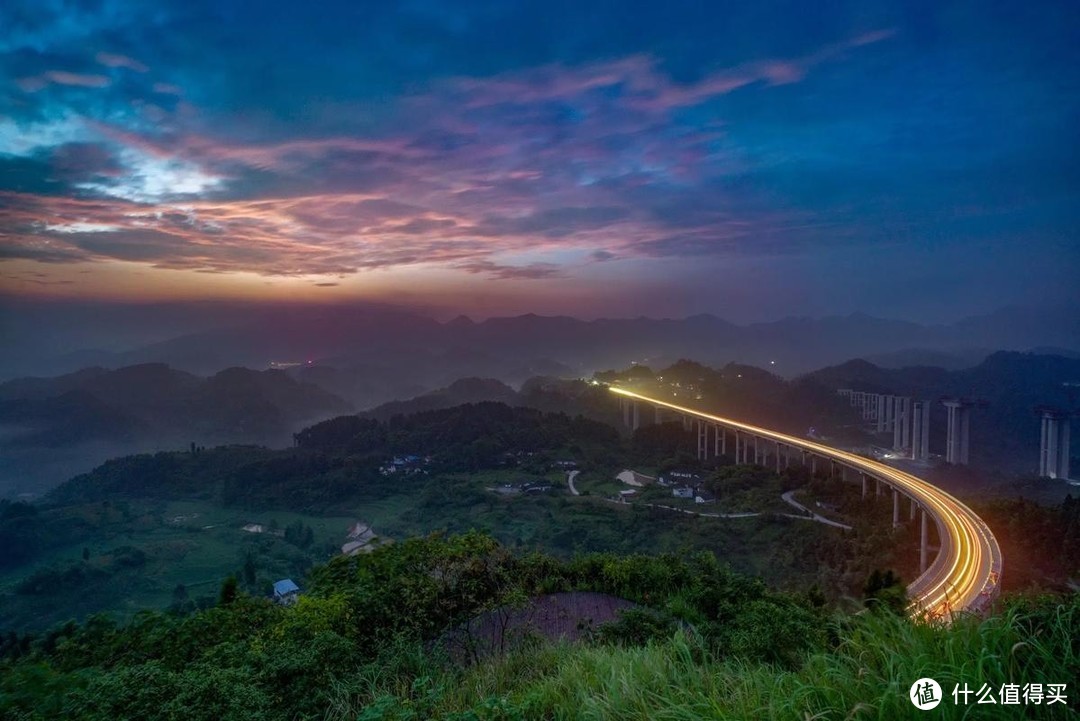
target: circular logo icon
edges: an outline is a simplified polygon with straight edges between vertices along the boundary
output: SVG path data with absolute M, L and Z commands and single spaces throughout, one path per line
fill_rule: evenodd
M 930 710 L 938 706 L 942 700 L 942 691 L 940 685 L 934 680 L 930 678 L 921 678 L 912 685 L 909 692 L 909 697 L 914 706 L 921 710 Z

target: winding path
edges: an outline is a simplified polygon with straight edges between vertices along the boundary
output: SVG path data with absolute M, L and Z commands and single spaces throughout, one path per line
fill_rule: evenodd
M 788 504 L 805 513 L 813 520 L 828 525 L 851 531 L 852 527 L 827 518 L 811 510 L 794 499 L 795 490 L 782 494 L 781 498 Z
M 581 494 L 577 489 L 574 482 L 577 476 L 581 472 L 578 470 L 573 470 L 568 472 L 567 478 L 569 489 L 574 496 L 580 496 Z

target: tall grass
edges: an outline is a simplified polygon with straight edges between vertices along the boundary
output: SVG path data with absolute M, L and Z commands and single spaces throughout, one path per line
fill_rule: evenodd
M 435 665 L 417 653 L 404 669 L 380 665 L 383 671 L 343 685 L 331 719 L 604 719 L 666 721 L 697 719 L 892 719 L 915 718 L 954 719 L 1077 718 L 1080 671 L 1080 602 L 1031 609 L 1014 608 L 987 620 L 964 618 L 947 627 L 923 624 L 877 613 L 836 621 L 834 647 L 810 654 L 794 669 L 718 657 L 691 633 L 679 631 L 673 638 L 644 647 L 544 645 L 464 670 Z M 951 693 L 955 683 L 977 690 L 988 683 L 996 698 L 1003 683 L 1068 683 L 1069 705 L 1015 706 L 977 705 L 974 694 L 967 705 L 955 705 Z M 907 700 L 911 683 L 925 676 L 939 681 L 946 697 L 934 712 L 921 712 Z

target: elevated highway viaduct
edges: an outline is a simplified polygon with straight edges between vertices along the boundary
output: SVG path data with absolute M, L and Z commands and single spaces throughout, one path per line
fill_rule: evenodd
M 1000 592 L 1002 557 L 999 545 L 987 525 L 967 506 L 945 491 L 920 478 L 880 462 L 815 442 L 722 417 L 615 386 L 608 389 L 619 398 L 625 422 L 636 429 L 650 412 L 655 420 L 670 416 L 682 419 L 687 427 L 697 429 L 698 458 L 728 454 L 729 448 L 736 462 L 775 465 L 777 472 L 794 462 L 802 463 L 816 472 L 820 464 L 828 464 L 831 470 L 857 474 L 865 497 L 872 482 L 875 495 L 890 492 L 893 498 L 893 525 L 900 525 L 902 500 L 907 498 L 910 508 L 909 519 L 920 523 L 920 574 L 907 588 L 910 615 L 948 620 L 956 613 L 965 611 L 980 612 L 985 611 Z M 930 562 L 929 523 L 935 524 L 939 542 L 936 556 Z

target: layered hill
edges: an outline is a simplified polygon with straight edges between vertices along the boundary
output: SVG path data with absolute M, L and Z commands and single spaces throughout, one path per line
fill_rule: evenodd
M 93 368 L 54 378 L 23 378 L 0 384 L 0 482 L 0 491 L 20 489 L 39 490 L 114 456 L 138 451 L 185 447 L 189 445 L 240 443 L 288 445 L 292 433 L 308 423 L 352 410 L 346 401 L 313 384 L 299 381 L 281 371 L 256 371 L 234 367 L 204 378 L 156 362 L 110 370 Z

